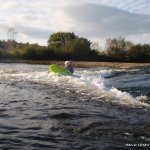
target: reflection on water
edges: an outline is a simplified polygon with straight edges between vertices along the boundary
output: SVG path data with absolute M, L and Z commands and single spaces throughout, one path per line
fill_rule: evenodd
M 87 69 L 76 69 L 75 78 L 47 74 L 47 70 L 48 66 L 39 65 L 7 64 L 1 64 L 0 73 L 0 91 L 1 95 L 0 100 L 0 149 L 9 149 L 22 150 L 61 149 L 69 150 L 78 149 L 111 150 L 122 149 L 136 149 L 139 147 L 125 147 L 125 144 L 130 143 L 150 143 L 150 125 L 149 117 L 150 113 L 149 108 L 149 87 L 150 79 L 146 70 L 140 74 L 141 70 L 115 70 L 103 68 Z M 143 89 L 138 94 L 135 89 L 139 87 Z M 142 147 L 142 149 L 147 149 L 150 147 Z

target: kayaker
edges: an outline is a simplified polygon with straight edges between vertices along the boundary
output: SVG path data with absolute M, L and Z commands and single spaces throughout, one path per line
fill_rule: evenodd
M 67 69 L 72 73 L 74 73 L 74 68 L 72 67 L 72 63 L 74 62 L 70 61 L 65 61 L 65 68 Z

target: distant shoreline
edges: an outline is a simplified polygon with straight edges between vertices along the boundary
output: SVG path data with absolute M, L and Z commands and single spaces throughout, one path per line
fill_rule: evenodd
M 81 68 L 99 67 L 109 67 L 113 68 L 128 69 L 135 68 L 150 67 L 150 63 L 132 63 L 116 62 L 98 62 L 82 61 L 74 61 L 74 67 Z M 60 65 L 63 65 L 64 63 L 64 61 L 60 61 L 44 60 L 20 60 L 4 59 L 0 59 L 0 63 L 17 63 L 34 64 L 48 65 L 56 63 Z

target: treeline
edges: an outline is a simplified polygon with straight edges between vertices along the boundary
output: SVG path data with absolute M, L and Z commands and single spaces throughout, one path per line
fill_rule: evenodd
M 107 39 L 106 42 L 105 49 L 100 51 L 99 52 L 98 46 L 92 46 L 93 44 L 88 39 L 79 37 L 74 34 L 75 33 L 67 32 L 56 32 L 58 33 L 54 33 L 49 37 L 47 46 L 41 46 L 37 44 L 23 43 L 19 43 L 14 40 L 2 41 L 0 41 L 0 58 L 3 59 L 18 59 L 39 60 L 64 60 L 69 59 L 76 60 L 97 61 L 109 61 L 130 62 L 150 62 L 150 44 L 135 44 L 130 41 L 125 40 L 125 38 L 119 37 L 120 38 Z
M 115 61 L 133 62 L 150 62 L 150 44 L 135 44 L 130 41 L 126 41 L 125 38 L 119 37 L 120 38 L 108 39 L 106 41 L 106 55 L 110 57 L 110 60 Z

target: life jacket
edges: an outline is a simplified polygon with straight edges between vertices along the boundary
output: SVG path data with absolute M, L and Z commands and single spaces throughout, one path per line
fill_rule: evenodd
M 71 67 L 66 68 L 72 73 L 74 73 L 74 69 L 75 68 Z

